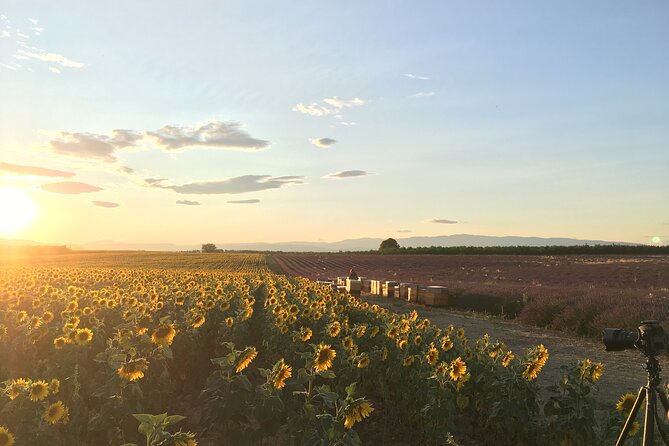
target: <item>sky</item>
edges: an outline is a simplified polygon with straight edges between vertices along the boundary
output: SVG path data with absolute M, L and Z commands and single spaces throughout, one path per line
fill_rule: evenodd
M 653 243 L 669 240 L 669 4 L 665 1 L 391 1 L 116 1 L 112 2 L 7 0 L 0 3 L 0 188 L 22 189 L 38 211 L 31 222 L 0 237 L 64 244 L 108 240 L 142 243 L 333 241 L 362 237 L 400 237 L 461 234 L 538 236 Z M 22 210 L 3 202 L 0 193 L 0 219 L 10 219 Z

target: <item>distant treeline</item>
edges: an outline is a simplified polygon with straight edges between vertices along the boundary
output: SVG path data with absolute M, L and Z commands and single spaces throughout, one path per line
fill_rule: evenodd
M 627 254 L 642 255 L 654 255 L 669 254 L 669 246 L 633 245 L 586 245 L 564 246 L 557 245 L 553 246 L 493 246 L 481 247 L 469 246 L 447 247 L 403 247 L 378 251 L 368 251 L 364 253 L 393 254 L 420 254 L 465 255 L 588 255 L 623 255 Z
M 67 254 L 73 251 L 65 246 L 43 246 L 39 245 L 33 246 L 24 246 L 0 245 L 0 256 L 4 257 L 11 256 L 38 256 L 60 254 Z

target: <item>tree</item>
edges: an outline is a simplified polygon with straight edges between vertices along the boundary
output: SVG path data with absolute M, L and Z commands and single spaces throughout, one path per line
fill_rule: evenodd
M 201 251 L 204 253 L 207 252 L 216 252 L 217 250 L 217 248 L 215 244 L 211 243 L 206 243 L 208 244 L 203 244 L 202 247 Z
M 400 247 L 399 243 L 394 239 L 393 238 L 389 238 L 381 242 L 379 249 L 379 251 L 384 252 L 399 249 Z

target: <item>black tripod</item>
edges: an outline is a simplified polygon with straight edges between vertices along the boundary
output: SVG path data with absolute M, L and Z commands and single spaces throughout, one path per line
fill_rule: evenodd
M 654 431 L 656 423 L 659 432 L 665 445 L 669 446 L 669 441 L 661 427 L 661 422 L 657 412 L 657 397 L 659 396 L 661 402 L 665 410 L 665 417 L 668 413 L 669 409 L 669 402 L 666 395 L 663 391 L 658 389 L 660 382 L 659 372 L 662 371 L 658 361 L 653 354 L 647 354 L 645 369 L 648 375 L 648 381 L 646 385 L 640 388 L 637 397 L 616 444 L 616 446 L 621 446 L 627 438 L 630 430 L 639 410 L 646 398 L 646 403 L 645 416 L 643 430 L 643 446 L 650 446 L 654 445 Z

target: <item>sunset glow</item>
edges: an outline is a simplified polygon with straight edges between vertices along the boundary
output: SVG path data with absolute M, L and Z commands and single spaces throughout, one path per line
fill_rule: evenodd
M 34 219 L 37 214 L 37 207 L 30 197 L 26 193 L 20 189 L 8 187 L 0 188 L 0 234 L 12 235 L 20 231 L 29 225 Z

